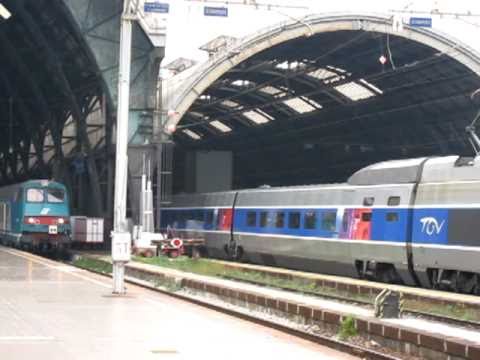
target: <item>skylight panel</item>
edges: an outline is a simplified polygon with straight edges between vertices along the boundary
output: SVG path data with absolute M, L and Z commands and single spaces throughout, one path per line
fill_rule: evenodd
M 344 69 L 337 67 L 329 65 L 327 65 L 327 68 L 332 70 L 336 72 L 337 73 L 346 73 L 348 72 Z
M 295 70 L 306 66 L 305 65 L 303 62 L 295 61 L 291 62 L 285 61 L 284 62 L 277 64 L 275 67 L 279 69 L 286 70 Z
M 325 68 L 320 68 L 307 74 L 309 76 L 319 80 L 323 80 L 323 82 L 327 84 L 330 83 L 336 82 L 338 81 L 346 78 L 346 75 L 340 75 L 335 72 L 329 70 Z
M 211 99 L 211 95 L 205 94 L 202 95 L 198 98 L 203 101 L 210 101 Z
M 230 100 L 223 100 L 221 104 L 229 108 L 235 108 L 239 106 L 240 104 L 234 101 Z
M 339 92 L 353 101 L 363 100 L 377 95 L 372 91 L 366 87 L 359 84 L 355 82 L 348 82 L 350 83 L 343 84 L 335 87 L 335 90 Z
M 287 95 L 287 93 L 281 89 L 273 86 L 266 86 L 259 89 L 260 92 L 279 98 Z
M 364 79 L 360 79 L 359 82 L 366 86 L 371 90 L 372 90 L 378 94 L 383 94 L 383 91 L 374 85 L 370 83 Z
M 252 81 L 248 80 L 242 80 L 238 79 L 240 80 L 236 80 L 231 83 L 232 85 L 240 87 L 246 87 L 250 86 L 254 84 Z
M 274 119 L 274 118 L 263 111 L 259 109 L 255 109 L 255 110 L 248 111 L 243 113 L 243 115 L 253 122 L 258 125 L 267 123 Z
M 192 111 L 188 112 L 189 115 L 199 118 L 203 118 L 204 116 L 204 114 L 196 111 Z
M 286 100 L 283 103 L 295 111 L 302 114 L 305 113 L 312 112 L 318 109 L 321 109 L 322 107 L 321 105 L 310 99 L 308 103 L 305 99 L 299 97 Z
M 223 133 L 227 133 L 232 131 L 232 129 L 228 126 L 223 123 L 223 122 L 217 120 L 213 120 L 215 121 L 210 122 L 211 127 L 212 126 Z
M 182 132 L 191 138 L 195 140 L 199 140 L 203 137 L 202 136 L 195 132 L 188 129 L 186 129 L 182 131 Z

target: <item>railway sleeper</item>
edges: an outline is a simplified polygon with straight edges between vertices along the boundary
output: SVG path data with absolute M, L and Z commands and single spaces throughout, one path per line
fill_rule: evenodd
M 480 295 L 480 274 L 476 273 L 455 270 L 432 268 L 428 268 L 427 273 L 431 287 L 438 290 L 452 291 L 460 293 Z

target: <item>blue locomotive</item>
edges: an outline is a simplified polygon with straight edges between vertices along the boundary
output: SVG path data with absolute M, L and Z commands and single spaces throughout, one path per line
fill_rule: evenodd
M 342 184 L 256 189 L 204 194 L 182 195 L 175 196 L 172 205 L 162 211 L 161 228 L 174 228 L 181 236 L 204 237 L 209 257 L 233 258 L 261 264 L 417 286 L 480 294 L 480 159 L 448 156 L 388 161 L 369 166 L 358 171 Z
M 0 239 L 3 243 L 18 247 L 41 251 L 68 249 L 70 243 L 70 235 L 71 231 L 70 222 L 69 203 L 66 188 L 62 183 L 46 180 L 33 180 L 0 188 Z

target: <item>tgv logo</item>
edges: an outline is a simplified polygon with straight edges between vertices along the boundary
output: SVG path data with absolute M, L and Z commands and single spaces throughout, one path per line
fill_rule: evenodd
M 438 235 L 441 231 L 443 226 L 444 226 L 445 220 L 443 220 L 439 225 L 438 220 L 432 217 L 425 217 L 419 220 L 422 224 L 422 233 L 426 233 L 430 236 L 434 234 L 434 233 Z

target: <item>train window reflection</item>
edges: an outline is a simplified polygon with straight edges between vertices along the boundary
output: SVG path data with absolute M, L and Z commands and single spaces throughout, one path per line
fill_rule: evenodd
M 44 193 L 42 189 L 39 189 L 31 188 L 27 190 L 27 201 L 30 202 L 43 202 L 44 200 Z
M 206 225 L 211 225 L 213 224 L 214 214 L 213 210 L 207 210 L 206 215 Z
M 64 201 L 65 196 L 65 192 L 61 189 L 48 189 L 46 190 L 47 194 L 47 201 L 51 203 L 60 203 Z
M 322 220 L 322 229 L 328 231 L 335 231 L 336 229 L 336 212 L 334 211 L 328 211 L 323 213 Z
M 289 225 L 288 223 L 289 228 L 294 229 L 298 229 L 300 226 L 300 213 L 298 212 L 291 212 L 289 215 Z
M 256 225 L 256 213 L 257 212 L 251 211 L 247 213 L 247 226 L 251 227 L 255 227 Z
M 268 216 L 268 213 L 264 211 L 263 210 L 260 214 L 260 227 L 266 227 L 267 225 L 268 219 L 267 214 Z
M 285 213 L 283 212 L 278 212 L 276 213 L 276 217 L 275 226 L 278 228 L 282 228 L 284 227 L 284 223 Z
M 305 229 L 315 229 L 317 220 L 315 211 L 308 211 L 305 213 L 304 220 L 304 225 Z

